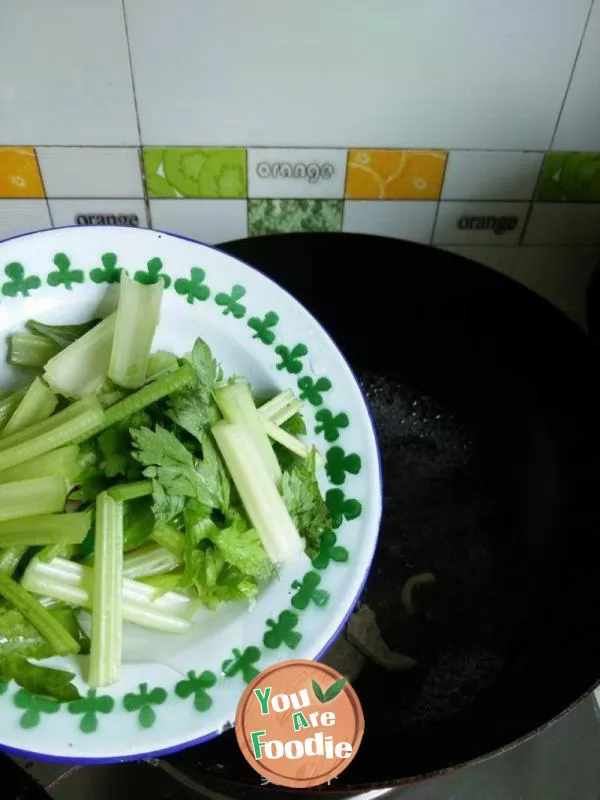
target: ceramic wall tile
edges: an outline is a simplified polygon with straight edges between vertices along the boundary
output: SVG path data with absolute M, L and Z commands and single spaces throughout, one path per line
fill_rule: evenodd
M 20 148 L 14 147 L 6 148 L 0 147 L 0 198 L 44 198 L 44 189 L 34 148 Z
M 398 150 L 350 150 L 348 154 L 348 162 L 346 186 L 346 196 L 353 199 L 391 199 L 414 200 L 434 200 L 439 198 L 443 179 L 447 156 L 446 151 Z
M 600 82 L 598 78 L 600 71 L 600 2 L 594 1 L 580 53 L 553 142 L 553 150 L 600 150 Z
M 40 147 L 37 152 L 47 196 L 54 198 L 80 197 L 88 198 L 144 197 L 141 175 L 139 148 Z
M 302 1 L 291 6 L 274 0 L 262 0 L 259 6 L 240 0 L 171 0 L 167 6 L 160 0 L 125 0 L 128 28 L 143 144 L 155 145 L 193 145 L 199 141 L 219 145 L 326 147 L 393 147 L 517 149 L 546 149 L 550 143 L 589 10 L 590 0 L 510 0 L 491 3 L 469 0 L 413 2 L 334 0 L 324 3 Z
M 129 225 L 135 227 L 147 227 L 148 225 L 145 201 L 140 199 L 54 199 L 48 200 L 54 226 L 85 225 Z
M 150 200 L 150 213 L 153 228 L 185 236 L 209 244 L 215 244 L 246 237 L 248 228 L 247 215 L 247 202 L 243 200 L 175 200 L 171 199 L 161 200 Z
M 0 199 L 0 240 L 14 236 L 52 227 L 47 201 L 39 199 Z
M 242 198 L 247 194 L 246 150 L 241 148 L 145 148 L 143 152 L 143 163 L 149 197 Z
M 253 148 L 248 150 L 248 196 L 252 198 L 324 198 L 335 199 L 344 197 L 347 150 L 335 149 Z
M 442 201 L 439 206 L 433 240 L 436 245 L 450 244 L 507 246 L 519 243 L 529 209 L 529 203 L 509 202 L 476 202 Z
M 544 166 L 537 197 L 541 201 L 600 202 L 600 153 L 551 153 L 546 156 Z
M 536 203 L 533 208 L 523 242 L 527 245 L 600 245 L 600 204 L 561 203 Z
M 443 185 L 442 198 L 448 200 L 530 200 L 533 196 L 543 160 L 543 154 L 534 152 L 468 151 L 454 151 L 449 154 Z
M 121 0 L 62 0 L 59 4 L 42 0 L 9 0 L 2 3 L 1 22 L 0 73 L 3 77 L 0 120 L 0 144 L 61 145 L 114 145 L 137 144 L 139 140 L 127 43 Z
M 437 203 L 425 201 L 371 201 L 347 200 L 345 204 L 343 230 L 347 232 L 360 233 L 389 236 L 428 244 L 431 240 L 436 212 Z
M 250 236 L 265 235 L 273 233 L 302 232 L 337 232 L 341 230 L 342 224 L 343 202 L 338 200 L 304 199 L 254 199 L 248 201 L 248 231 Z

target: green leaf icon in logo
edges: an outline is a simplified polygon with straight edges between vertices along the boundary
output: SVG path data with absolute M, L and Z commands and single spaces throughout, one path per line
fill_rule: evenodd
M 320 702 L 324 704 L 329 702 L 336 698 L 340 694 L 347 682 L 346 678 L 337 679 L 324 693 L 322 688 L 315 679 L 312 682 L 312 688 L 316 698 Z

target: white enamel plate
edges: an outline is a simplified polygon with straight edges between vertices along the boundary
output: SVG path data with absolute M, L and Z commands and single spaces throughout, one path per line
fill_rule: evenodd
M 317 659 L 337 635 L 358 598 L 374 555 L 381 513 L 381 479 L 376 441 L 368 410 L 350 368 L 328 335 L 301 305 L 266 277 L 230 256 L 194 242 L 148 230 L 95 227 L 56 229 L 0 242 L 0 341 L 20 328 L 30 318 L 53 324 L 81 322 L 107 313 L 115 306 L 120 268 L 143 282 L 162 280 L 166 288 L 155 347 L 184 355 L 200 335 L 209 345 L 227 375 L 241 373 L 250 380 L 256 393 L 263 395 L 290 388 L 305 401 L 306 438 L 325 456 L 327 469 L 322 469 L 321 485 L 333 518 L 333 529 L 325 535 L 320 552 L 312 561 L 305 555 L 281 569 L 279 577 L 264 588 L 251 611 L 245 604 L 226 604 L 214 612 L 200 612 L 191 633 L 182 636 L 154 633 L 126 625 L 122 679 L 107 690 L 90 691 L 86 683 L 87 657 L 54 658 L 47 663 L 74 672 L 81 699 L 63 705 L 30 694 L 13 683 L 0 683 L 0 747 L 41 758 L 101 762 L 162 754 L 210 739 L 232 723 L 239 699 L 247 683 L 263 668 L 288 658 Z M 3 363 L 0 367 L 0 387 L 9 388 L 24 380 L 21 373 Z

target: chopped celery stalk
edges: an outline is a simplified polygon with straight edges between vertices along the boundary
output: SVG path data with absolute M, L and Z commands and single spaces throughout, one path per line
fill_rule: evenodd
M 262 419 L 255 405 L 249 383 L 244 379 L 237 378 L 214 388 L 214 397 L 225 419 L 229 423 L 243 425 L 251 437 L 258 453 L 265 466 L 267 472 L 275 484 L 280 482 L 282 473 L 280 466 L 264 428 Z
M 123 505 L 110 497 L 107 493 L 103 492 L 96 499 L 95 556 L 90 661 L 88 682 L 92 688 L 111 685 L 119 680 L 121 668 L 123 623 L 122 610 L 123 530 Z
M 160 307 L 164 285 L 161 279 L 153 284 L 142 284 L 122 272 L 121 276 L 118 308 L 116 314 L 116 322 L 108 375 L 113 382 L 128 389 L 137 389 L 145 383 L 148 361 L 154 337 L 160 318 Z
M 55 543 L 47 545 L 35 555 L 36 557 L 45 562 L 49 562 L 56 558 L 71 559 L 77 551 L 76 545 L 70 544 Z
M 108 490 L 109 495 L 116 501 L 123 502 L 151 495 L 153 489 L 151 480 L 145 480 L 127 484 L 117 485 Z
M 219 422 L 212 427 L 213 434 L 245 509 L 271 560 L 277 564 L 291 559 L 303 552 L 303 542 L 271 477 L 258 453 L 252 436 L 248 430 L 242 425 Z
M 63 510 L 69 487 L 64 478 L 51 476 L 29 480 L 0 484 L 0 521 L 14 520 L 23 517 L 25 513 L 30 516 L 52 514 Z
M 185 536 L 167 523 L 160 523 L 154 529 L 152 533 L 152 539 L 167 550 L 178 557 L 182 557 L 185 549 Z
M 82 323 L 69 325 L 50 325 L 31 319 L 26 322 L 26 326 L 32 333 L 43 336 L 56 344 L 60 350 L 67 347 L 101 322 L 101 319 L 97 318 Z
M 51 646 L 57 655 L 67 655 L 77 653 L 80 648 L 78 644 L 68 632 L 28 591 L 5 574 L 0 573 L 0 594 L 26 618 L 32 624 Z
M 303 403 L 299 400 L 294 400 L 293 402 L 270 417 L 270 421 L 279 426 L 283 425 L 287 421 L 297 414 L 301 412 L 303 408 Z
M 25 395 L 26 389 L 24 388 L 11 393 L 7 396 L 1 399 L 0 400 L 0 431 L 4 427 Z
M 296 455 L 302 458 L 307 458 L 310 453 L 312 448 L 308 446 L 269 420 L 263 418 L 263 424 L 269 437 L 289 450 Z
M 25 553 L 28 549 L 28 546 L 12 546 L 0 551 L 0 572 L 10 577 L 12 577 Z
M 68 444 L 87 438 L 87 434 L 102 424 L 104 413 L 96 397 L 89 396 L 73 404 L 49 418 L 8 436 L 0 439 L 0 471 L 19 464 Z
M 259 413 L 263 419 L 267 419 L 279 426 L 298 413 L 302 410 L 303 404 L 300 400 L 295 397 L 290 389 L 283 391 L 267 402 L 260 406 Z
M 112 426 L 170 394 L 174 393 L 194 383 L 196 379 L 193 367 L 188 363 L 173 372 L 133 393 L 109 408 L 104 412 L 102 420 L 93 428 L 87 430 L 81 436 L 75 437 L 70 441 L 77 443 L 85 441 L 105 429 Z M 2 443 L 0 439 L 0 448 Z
M 182 558 L 173 554 L 166 549 L 156 544 L 152 544 L 126 555 L 123 562 L 123 576 L 127 578 L 137 579 L 171 572 L 181 566 L 183 562 Z
M 41 368 L 54 356 L 60 351 L 60 347 L 46 337 L 28 333 L 16 333 L 11 336 L 9 340 L 9 352 L 8 359 L 9 363 L 16 366 L 20 366 Z
M 103 408 L 108 408 L 124 398 L 127 392 L 118 390 L 113 391 L 98 395 L 99 402 L 100 402 Z
M 9 435 L 50 417 L 55 410 L 59 400 L 49 387 L 40 378 L 36 378 L 27 390 L 23 398 L 0 434 L 3 437 Z
M 184 633 L 190 630 L 189 619 L 194 609 L 191 600 L 181 593 L 168 592 L 155 599 L 156 591 L 153 587 L 130 579 L 123 579 L 123 599 L 122 606 L 123 620 L 148 628 L 171 633 Z M 94 578 L 94 570 L 84 565 L 58 558 L 49 563 L 45 563 L 34 558 L 26 570 L 21 583 L 29 591 L 82 608 L 91 609 Z
M 0 547 L 60 545 L 79 544 L 83 542 L 91 526 L 91 512 L 69 513 L 22 517 L 12 520 L 0 521 Z
M 48 476 L 56 476 L 61 477 L 70 482 L 74 479 L 79 470 L 79 447 L 75 445 L 68 445 L 43 455 L 36 458 L 0 472 L 0 483 L 24 480 Z
M 102 387 L 107 375 L 115 327 L 116 315 L 112 314 L 55 356 L 46 364 L 44 374 L 48 383 L 54 391 L 70 398 L 79 398 L 96 392 Z
M 146 374 L 148 380 L 153 380 L 165 373 L 172 372 L 179 366 L 179 362 L 176 356 L 172 353 L 160 350 L 151 354 L 149 358 L 147 367 Z

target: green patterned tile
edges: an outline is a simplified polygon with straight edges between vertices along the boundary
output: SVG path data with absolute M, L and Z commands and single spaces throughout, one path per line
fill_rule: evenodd
M 249 201 L 249 232 L 251 236 L 265 235 L 273 233 L 304 232 L 337 232 L 341 231 L 343 201 L 339 200 L 297 199 L 258 199 Z
M 600 153 L 553 153 L 546 156 L 543 168 L 542 176 L 538 192 L 538 200 L 549 201 L 600 202 Z
M 180 197 L 207 198 L 246 198 L 247 191 L 246 150 L 239 148 L 144 148 L 143 155 L 144 170 L 149 198 Z

